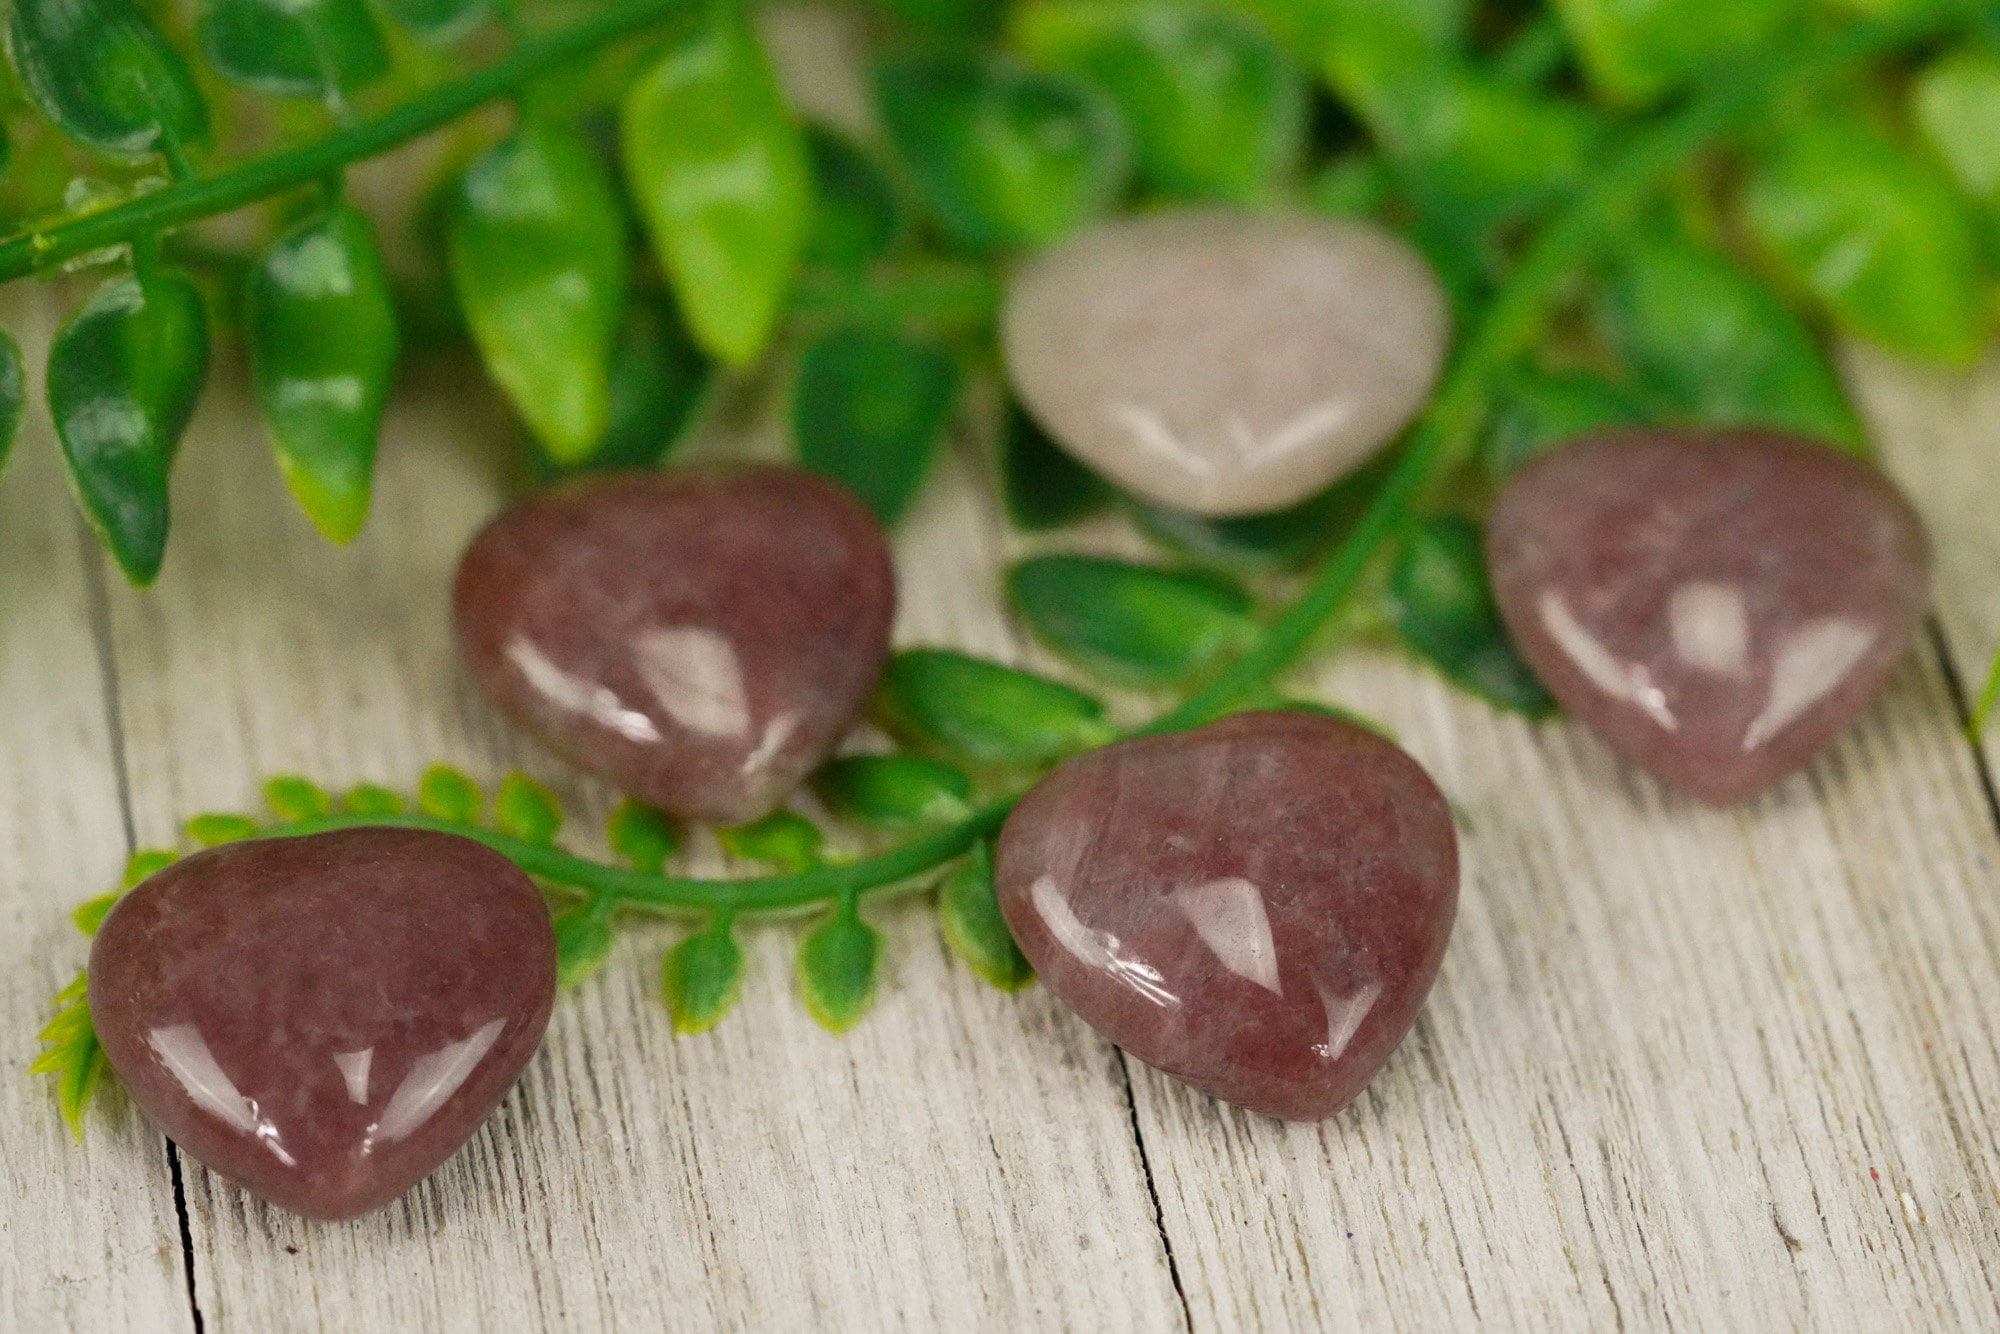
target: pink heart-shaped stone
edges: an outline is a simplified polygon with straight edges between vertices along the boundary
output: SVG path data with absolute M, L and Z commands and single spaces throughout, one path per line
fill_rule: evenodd
M 799 468 L 741 465 L 667 472 L 611 474 L 541 492 L 500 515 L 472 542 L 458 573 L 454 606 L 461 650 L 478 684 L 509 718 L 561 756 L 649 803 L 690 820 L 732 824 L 758 818 L 782 802 L 832 749 L 868 702 L 886 663 L 894 604 L 894 575 L 886 539 L 874 517 L 843 488 Z
M 1127 741 L 1068 760 L 1026 796 L 1008 819 L 998 846 L 996 879 L 1001 909 L 1020 947 L 1050 989 L 1091 1026 L 1146 1063 L 1228 1102 L 1289 1119 L 1324 1119 L 1352 1101 L 1404 1037 L 1437 975 L 1455 913 L 1458 871 L 1455 833 L 1446 804 L 1424 770 L 1391 742 L 1354 725 L 1300 711 L 1240 714 L 1195 731 Z
M 1562 705 L 1630 759 L 1701 800 L 1725 804 L 1755 795 L 1801 767 L 1848 726 L 1879 691 L 1919 627 L 1929 605 L 1930 548 L 1918 515 L 1890 482 L 1863 462 L 1811 441 L 1764 431 L 1627 430 L 1586 436 L 1531 463 L 1510 482 L 1493 509 L 1487 538 L 1497 603 L 1520 650 Z
M 555 989 L 555 949 L 548 911 L 532 882 L 506 859 L 467 839 L 419 830 L 366 828 L 230 844 L 193 855 L 152 876 L 117 903 L 96 936 L 89 963 L 89 1008 L 109 1061 L 142 1109 L 174 1141 L 209 1167 L 280 1207 L 323 1220 L 351 1217 L 398 1197 L 457 1149 L 502 1099 L 535 1051 L 549 1020 Z

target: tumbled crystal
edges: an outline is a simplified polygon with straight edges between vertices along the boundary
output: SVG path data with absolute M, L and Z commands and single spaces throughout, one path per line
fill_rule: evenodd
M 1722 804 L 1753 796 L 1804 765 L 1869 703 L 1906 650 L 1928 607 L 1930 551 L 1920 519 L 1895 487 L 1871 467 L 1832 448 L 1768 431 L 1623 430 L 1585 436 L 1528 465 L 1507 487 L 1492 512 L 1487 547 L 1496 596 L 1521 651 L 1560 702 L 1630 759 L 1698 798 Z
M 109 1061 L 140 1107 L 169 1137 L 207 1166 L 274 1204 L 317 1219 L 348 1218 L 397 1198 L 457 1149 L 504 1097 L 536 1050 L 549 1020 L 555 989 L 555 949 L 548 911 L 532 882 L 506 859 L 468 839 L 420 830 L 364 828 L 231 844 L 195 854 L 159 872 L 123 898 L 104 921 L 90 954 L 89 1008 Z
M 1214 516 L 1277 510 L 1304 499 L 1364 463 L 1404 427 L 1427 397 L 1442 365 L 1450 328 L 1446 298 L 1426 263 L 1400 239 L 1370 222 L 1307 216 L 1252 217 L 1214 209 L 1148 214 L 1100 223 L 1029 261 L 1010 287 L 1001 324 L 1008 373 L 1020 397 L 1055 441 L 1126 489 L 1167 506 Z
M 500 515 L 474 540 L 460 567 L 454 600 L 460 647 L 476 681 L 506 715 L 556 753 L 651 804 L 688 819 L 734 825 L 769 813 L 828 754 L 867 703 L 885 666 L 894 604 L 894 574 L 880 524 L 850 494 L 817 475 L 784 466 L 740 465 L 664 472 L 612 474 L 540 492 Z
M 1021 801 L 1005 825 L 997 852 L 996 885 L 1001 907 L 1020 948 L 1052 991 L 1085 1021 L 1142 1061 L 1228 1102 L 1289 1119 L 1327 1118 L 1356 1096 L 1406 1034 L 1436 976 L 1454 918 L 1458 876 L 1455 834 L 1445 803 L 1423 768 L 1390 742 L 1351 724 L 1312 713 L 1243 713 L 1191 732 L 1125 741 L 1065 762 Z

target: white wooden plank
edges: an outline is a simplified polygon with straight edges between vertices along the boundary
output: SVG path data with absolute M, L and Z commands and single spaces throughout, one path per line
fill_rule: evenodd
M 50 432 L 36 401 L 0 487 L 0 816 L 0 1200 L 0 1330 L 176 1329 L 191 1325 L 165 1141 L 115 1100 L 89 1115 L 85 1145 L 76 1146 L 58 1119 L 48 1080 L 23 1074 L 39 1048 L 34 1036 L 48 1017 L 48 1000 L 83 965 L 88 944 L 67 921 L 68 907 L 115 884 L 127 852 L 86 577 L 90 569 Z M 37 363 L 48 315 L 37 293 L 10 300 L 3 321 Z
M 1145 1070 L 1136 1081 L 1138 1120 L 1158 1178 L 1165 1219 L 1197 1327 L 1530 1328 L 1643 1327 L 1912 1329 L 1990 1327 L 2000 1313 L 2000 910 L 1992 813 L 1928 644 L 1875 710 L 1814 769 L 1746 808 L 1716 813 L 1665 793 L 1567 721 L 1536 727 L 1500 717 L 1389 657 L 1353 653 L 1309 676 L 1319 690 L 1388 719 L 1452 797 L 1464 835 L 1465 893 L 1456 935 L 1436 992 L 1413 1036 L 1355 1108 L 1323 1126 L 1291 1127 L 1221 1107 Z M 1968 483 L 1974 430 L 1964 429 L 1961 481 Z M 1985 436 L 2000 429 L 2000 410 L 1987 408 Z
M 819 1032 L 789 995 L 791 929 L 755 932 L 746 999 L 714 1035 L 675 1040 L 653 989 L 666 930 L 641 930 L 582 992 L 560 1004 L 550 1038 L 516 1094 L 462 1154 L 399 1206 L 346 1225 L 312 1225 L 264 1208 L 197 1168 L 188 1175 L 198 1298 L 212 1329 L 979 1327 L 1175 1328 L 1181 1320 L 1134 1139 L 1117 1054 L 1038 992 L 1014 999 L 989 992 L 943 954 L 927 911 L 885 908 L 888 973 L 877 1012 L 843 1040 Z M 465 366 L 435 367 L 399 397 L 388 426 L 377 512 L 360 543 L 337 551 L 313 536 L 274 484 L 240 386 L 212 394 L 186 449 L 175 495 L 179 527 L 158 589 L 113 597 L 112 625 L 140 836 L 163 840 L 189 812 L 251 801 L 260 775 L 295 769 L 337 784 L 369 778 L 407 784 L 428 760 L 447 757 L 489 777 L 521 758 L 552 778 L 554 766 L 522 752 L 462 686 L 449 646 L 446 601 L 456 551 L 497 500 L 488 447 L 510 435 Z M 1007 633 L 990 596 L 959 597 L 955 580 L 986 577 L 975 539 L 991 513 L 963 484 L 939 488 L 909 527 L 902 560 L 911 585 L 900 635 L 942 641 Z M 561 786 L 579 806 L 602 811 L 606 794 L 581 783 Z

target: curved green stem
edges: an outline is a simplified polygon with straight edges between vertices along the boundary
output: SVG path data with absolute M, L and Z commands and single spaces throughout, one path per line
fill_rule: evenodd
M 22 277 L 91 251 L 123 244 L 205 217 L 222 214 L 306 184 L 444 126 L 489 101 L 508 96 L 541 75 L 628 36 L 693 12 L 690 0 L 625 0 L 564 29 L 525 41 L 495 63 L 442 84 L 378 116 L 312 142 L 254 158 L 216 176 L 186 180 L 103 211 L 0 241 L 0 282 Z
M 1930 37 L 1953 25 L 1935 17 L 1857 25 L 1803 52 L 1769 59 L 1669 116 L 1606 164 L 1583 196 L 1541 233 L 1463 345 L 1392 472 L 1356 526 L 1315 575 L 1306 591 L 1269 626 L 1257 644 L 1189 700 L 1139 730 L 1146 734 L 1184 729 L 1208 721 L 1291 665 L 1353 592 L 1373 560 L 1406 524 L 1427 487 L 1477 430 L 1491 380 L 1536 345 L 1574 271 L 1596 258 L 1618 233 L 1617 225 L 1641 205 L 1692 154 L 1799 80 Z M 554 848 L 424 817 L 377 818 L 332 816 L 275 828 L 271 834 L 304 833 L 381 822 L 471 836 L 544 880 L 613 898 L 622 906 L 655 911 L 775 913 L 919 880 L 998 830 L 1018 795 L 985 804 L 964 820 L 869 858 L 794 874 L 735 880 L 687 879 L 608 866 Z

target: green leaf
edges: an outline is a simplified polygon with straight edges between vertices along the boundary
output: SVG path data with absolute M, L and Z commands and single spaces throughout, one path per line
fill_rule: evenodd
M 283 821 L 301 821 L 329 815 L 333 801 L 325 790 L 311 780 L 297 776 L 284 775 L 271 778 L 266 784 L 264 794 L 268 806 Z
M 1023 407 L 1011 399 L 1007 402 L 1000 446 L 1000 470 L 1004 504 L 1017 527 L 1029 532 L 1047 531 L 1077 522 L 1105 508 L 1118 494 L 1107 481 L 1057 446 Z
M 404 811 L 404 803 L 399 794 L 384 786 L 376 784 L 360 784 L 347 791 L 341 799 L 341 806 L 347 813 L 373 817 L 396 816 Z
M 802 939 L 796 958 L 796 974 L 802 1000 L 816 1022 L 836 1035 L 852 1029 L 864 1016 L 874 1001 L 881 944 L 880 933 L 859 918 L 852 904 L 841 903 Z
M 1005 57 L 962 50 L 910 53 L 889 59 L 877 73 L 877 97 L 885 127 L 931 214 L 953 241 L 980 250 L 1047 245 L 1109 208 L 1123 191 L 1131 168 L 1127 135 L 1115 107 L 1092 86 L 1070 76 L 1028 70 Z
M 388 52 L 381 33 L 363 0 L 208 0 L 197 31 L 208 63 L 225 79 L 267 92 L 332 98 L 377 79 L 389 70 Z
M 942 933 L 949 946 L 976 974 L 995 987 L 1011 992 L 1023 989 L 1034 981 L 1034 970 L 1019 949 L 1003 917 L 997 901 L 990 848 L 982 842 L 944 879 L 939 890 L 938 909 Z
M 88 1006 L 85 974 L 81 973 L 55 997 L 56 1013 L 38 1036 L 43 1048 L 28 1069 L 33 1073 L 53 1076 L 60 1115 L 78 1143 L 82 1141 L 82 1116 L 108 1065 L 92 1023 Z
M 620 121 L 626 179 L 698 344 L 725 362 L 748 364 L 765 349 L 782 314 L 800 262 L 812 214 L 810 165 L 803 135 L 788 116 L 757 41 L 737 20 L 718 17 L 675 45 L 626 92 Z
M 781 809 L 751 823 L 717 830 L 717 837 L 725 852 L 736 858 L 773 865 L 790 874 L 802 873 L 819 864 L 824 837 L 818 826 L 804 816 L 788 809 Z
M 184 833 L 189 840 L 205 847 L 216 846 L 255 837 L 260 831 L 261 825 L 252 817 L 231 813 L 203 813 L 190 818 L 184 826 Z
M 257 396 L 284 478 L 301 507 L 330 541 L 346 542 L 359 532 L 367 513 L 379 425 L 399 354 L 399 336 L 389 279 L 366 219 L 350 205 L 336 204 L 289 229 L 272 244 L 251 272 L 246 298 L 245 327 Z
M 549 477 L 572 471 L 598 471 L 657 466 L 686 438 L 708 399 L 714 381 L 713 366 L 695 346 L 670 298 L 658 292 L 634 292 L 609 360 L 609 424 L 589 455 L 570 467 L 545 466 Z
M 558 987 L 567 990 L 576 987 L 596 971 L 607 958 L 614 939 L 614 932 L 608 920 L 590 903 L 557 913 L 552 922 L 556 946 Z
M 1471 521 L 1453 514 L 1427 519 L 1413 531 L 1394 564 L 1390 581 L 1390 615 L 1407 644 L 1456 682 L 1498 706 L 1535 718 L 1554 713 L 1555 703 L 1515 651 L 1500 618 L 1488 578 L 1479 530 Z
M 793 426 L 802 463 L 850 488 L 885 523 L 894 522 L 904 512 L 928 473 L 955 412 L 963 379 L 956 361 L 943 348 L 886 331 L 863 328 L 836 329 L 811 345 L 803 355 L 793 397 Z
M 908 229 L 902 201 L 893 183 L 868 153 L 823 126 L 808 126 L 806 133 L 815 189 L 812 225 L 806 245 L 805 262 L 842 273 L 857 274 L 896 247 Z
M 1800 0 L 1654 0 L 1551 0 L 1565 24 L 1591 82 L 1618 102 L 1649 102 L 1692 81 L 1715 66 L 1766 45 L 1791 28 L 1804 7 Z
M 124 889 L 131 889 L 161 870 L 179 860 L 180 853 L 167 849 L 140 849 L 129 856 L 121 877 L 121 884 Z
M 398 25 L 428 39 L 439 42 L 451 40 L 468 29 L 486 13 L 489 7 L 485 0 L 376 0 L 384 14 Z
M 163 150 L 171 155 L 207 142 L 208 113 L 186 63 L 131 0 L 14 0 L 6 29 L 6 47 L 23 90 L 39 109 L 71 137 L 106 152 L 132 157 Z
M 1611 280 L 1599 289 L 1599 322 L 1656 406 L 1656 415 L 1686 417 L 1705 424 L 1758 426 L 1794 431 L 1857 447 L 1862 434 L 1832 367 L 1811 331 L 1763 284 L 1722 255 L 1674 238 L 1654 238 L 1621 246 Z
M 612 851 L 636 869 L 649 874 L 660 874 L 678 846 L 678 834 L 671 820 L 663 813 L 628 797 L 613 810 L 607 820 L 606 837 Z
M 610 421 L 609 363 L 625 309 L 630 272 L 623 214 L 614 188 L 591 151 L 573 132 L 554 123 L 530 120 L 468 166 L 449 204 L 447 236 L 452 282 L 485 365 L 556 464 L 576 464 L 592 454 Z
M 1137 167 L 1149 184 L 1170 194 L 1250 203 L 1266 197 L 1274 181 L 1295 167 L 1304 141 L 1308 102 L 1304 73 L 1263 27 L 1250 20 L 1205 5 L 1166 0 L 1041 0 L 1015 10 L 1012 29 L 1017 43 L 1032 61 L 1072 71 L 1106 88 L 1119 103 L 1132 130 Z
M 1196 571 L 1168 571 L 1108 558 L 1071 555 L 1043 555 L 1019 563 L 1007 575 L 1008 598 L 1028 628 L 1047 646 L 1087 670 L 1111 680 L 1140 686 L 1179 687 L 1248 647 L 1258 634 L 1250 597 L 1240 586 L 1220 575 Z
M 80 932 L 88 937 L 94 936 L 112 909 L 124 895 L 124 889 L 98 895 L 82 903 L 71 911 L 71 920 Z
M 1011 766 L 1037 766 L 1115 739 L 1102 702 L 1059 682 L 949 650 L 912 649 L 897 653 L 890 661 L 880 695 L 880 708 L 890 729 L 975 763 Z
M 3 470 L 20 425 L 25 397 L 25 380 L 21 354 L 15 340 L 0 330 L 0 470 Z
M 1135 501 L 1135 517 L 1149 534 L 1200 560 L 1252 570 L 1296 568 L 1345 535 L 1358 520 L 1379 489 L 1394 459 L 1387 454 L 1316 495 L 1285 509 L 1263 514 L 1217 519 Z
M 1987 280 L 1972 222 L 1949 182 L 1936 170 L 1863 126 L 1836 117 L 1799 124 L 1780 139 L 1747 188 L 1745 214 L 1751 229 L 1789 280 L 1819 297 L 1839 324 L 1905 355 L 1948 366 L 1967 366 L 1980 351 L 1988 330 Z
M 195 286 L 178 273 L 162 272 L 147 277 L 117 276 L 104 283 L 59 329 L 51 345 L 47 368 L 47 398 L 80 508 L 96 533 L 134 585 L 150 585 L 160 569 L 168 530 L 168 473 L 182 434 L 192 414 L 206 370 L 208 355 L 207 321 Z
M 1523 369 L 1498 384 L 1481 451 L 1488 475 L 1495 482 L 1504 481 L 1529 460 L 1552 447 L 1599 428 L 1646 422 L 1651 414 L 1630 392 L 1594 373 L 1586 371 L 1547 372 Z
M 468 825 L 478 824 L 483 798 L 477 785 L 460 770 L 444 764 L 435 764 L 428 768 L 421 777 L 418 789 L 418 807 L 422 813 L 433 818 Z
M 666 954 L 662 974 L 662 992 L 677 1032 L 686 1035 L 702 1033 L 714 1027 L 739 998 L 744 968 L 744 956 L 725 919 L 718 918 L 712 925 L 682 940 Z
M 509 772 L 503 779 L 495 803 L 496 824 L 502 833 L 531 843 L 551 844 L 561 827 L 563 818 L 559 803 L 548 789 L 524 772 Z
M 1927 67 L 1914 83 L 1911 94 L 1915 123 L 1968 197 L 1987 205 L 2000 207 L 2000 51 L 1981 43 L 1950 52 Z
M 1332 215 L 1365 217 L 1377 214 L 1388 204 L 1395 190 L 1394 175 L 1381 157 L 1372 152 L 1354 151 L 1342 155 L 1326 163 L 1313 178 L 1308 193 L 1313 208 Z
M 970 778 L 958 767 L 938 760 L 908 755 L 855 755 L 829 761 L 814 777 L 814 786 L 830 810 L 838 817 L 880 829 L 901 830 L 951 823 L 969 814 L 972 789 Z

